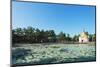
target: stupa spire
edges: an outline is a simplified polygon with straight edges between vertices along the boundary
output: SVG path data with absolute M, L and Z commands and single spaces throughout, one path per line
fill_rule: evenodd
M 85 32 L 85 28 L 84 27 L 83 32 Z

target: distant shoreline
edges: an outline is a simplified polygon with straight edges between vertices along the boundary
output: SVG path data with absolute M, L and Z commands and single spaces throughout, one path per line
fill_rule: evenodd
M 97 43 L 95 42 L 91 42 L 85 43 L 73 42 L 68 42 L 64 43 L 15 43 L 15 45 L 14 43 L 15 47 L 20 45 L 17 44 L 23 44 L 21 45 L 30 44 L 34 44 L 32 45 L 37 44 L 46 45 L 59 44 L 88 44 L 92 45 Z M 13 44 L 12 44 L 12 45 L 13 45 Z
M 47 42 L 45 43 L 14 43 L 17 44 L 88 44 L 97 43 L 95 42 L 89 42 L 85 43 L 73 42 L 66 42 L 62 43 L 60 42 L 53 42 L 55 43 L 51 42 Z

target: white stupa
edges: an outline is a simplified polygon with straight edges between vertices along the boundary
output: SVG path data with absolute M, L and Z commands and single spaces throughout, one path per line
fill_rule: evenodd
M 79 39 L 79 43 L 88 43 L 89 41 L 89 39 L 88 32 L 83 31 L 80 35 Z

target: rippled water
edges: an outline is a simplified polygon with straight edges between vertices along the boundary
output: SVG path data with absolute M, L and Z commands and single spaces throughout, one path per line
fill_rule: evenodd
M 95 44 L 90 45 L 88 44 L 54 44 L 50 45 L 49 43 L 49 45 L 33 44 L 28 44 L 28 47 L 26 43 L 26 45 L 24 45 L 20 47 L 13 47 L 12 50 L 12 64 L 22 65 L 33 64 L 33 65 L 36 64 L 34 65 L 39 64 L 47 64 L 58 63 L 62 63 L 77 62 L 82 62 L 91 61 L 95 61 L 96 59 L 96 53 Z

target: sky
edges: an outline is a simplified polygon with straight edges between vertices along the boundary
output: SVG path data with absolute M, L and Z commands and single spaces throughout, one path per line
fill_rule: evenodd
M 61 31 L 67 34 L 68 33 L 72 36 L 76 34 L 78 34 L 82 32 L 83 30 L 88 31 L 88 33 L 92 34 L 95 33 L 95 6 L 87 6 L 77 5 L 65 4 L 67 5 L 61 4 L 53 4 L 43 3 L 27 2 L 19 2 L 13 1 L 12 4 L 12 27 L 13 29 L 21 27 L 21 28 L 31 26 L 34 28 L 39 28 L 41 31 L 41 29 L 48 30 L 54 30 L 56 34 L 59 34 Z

